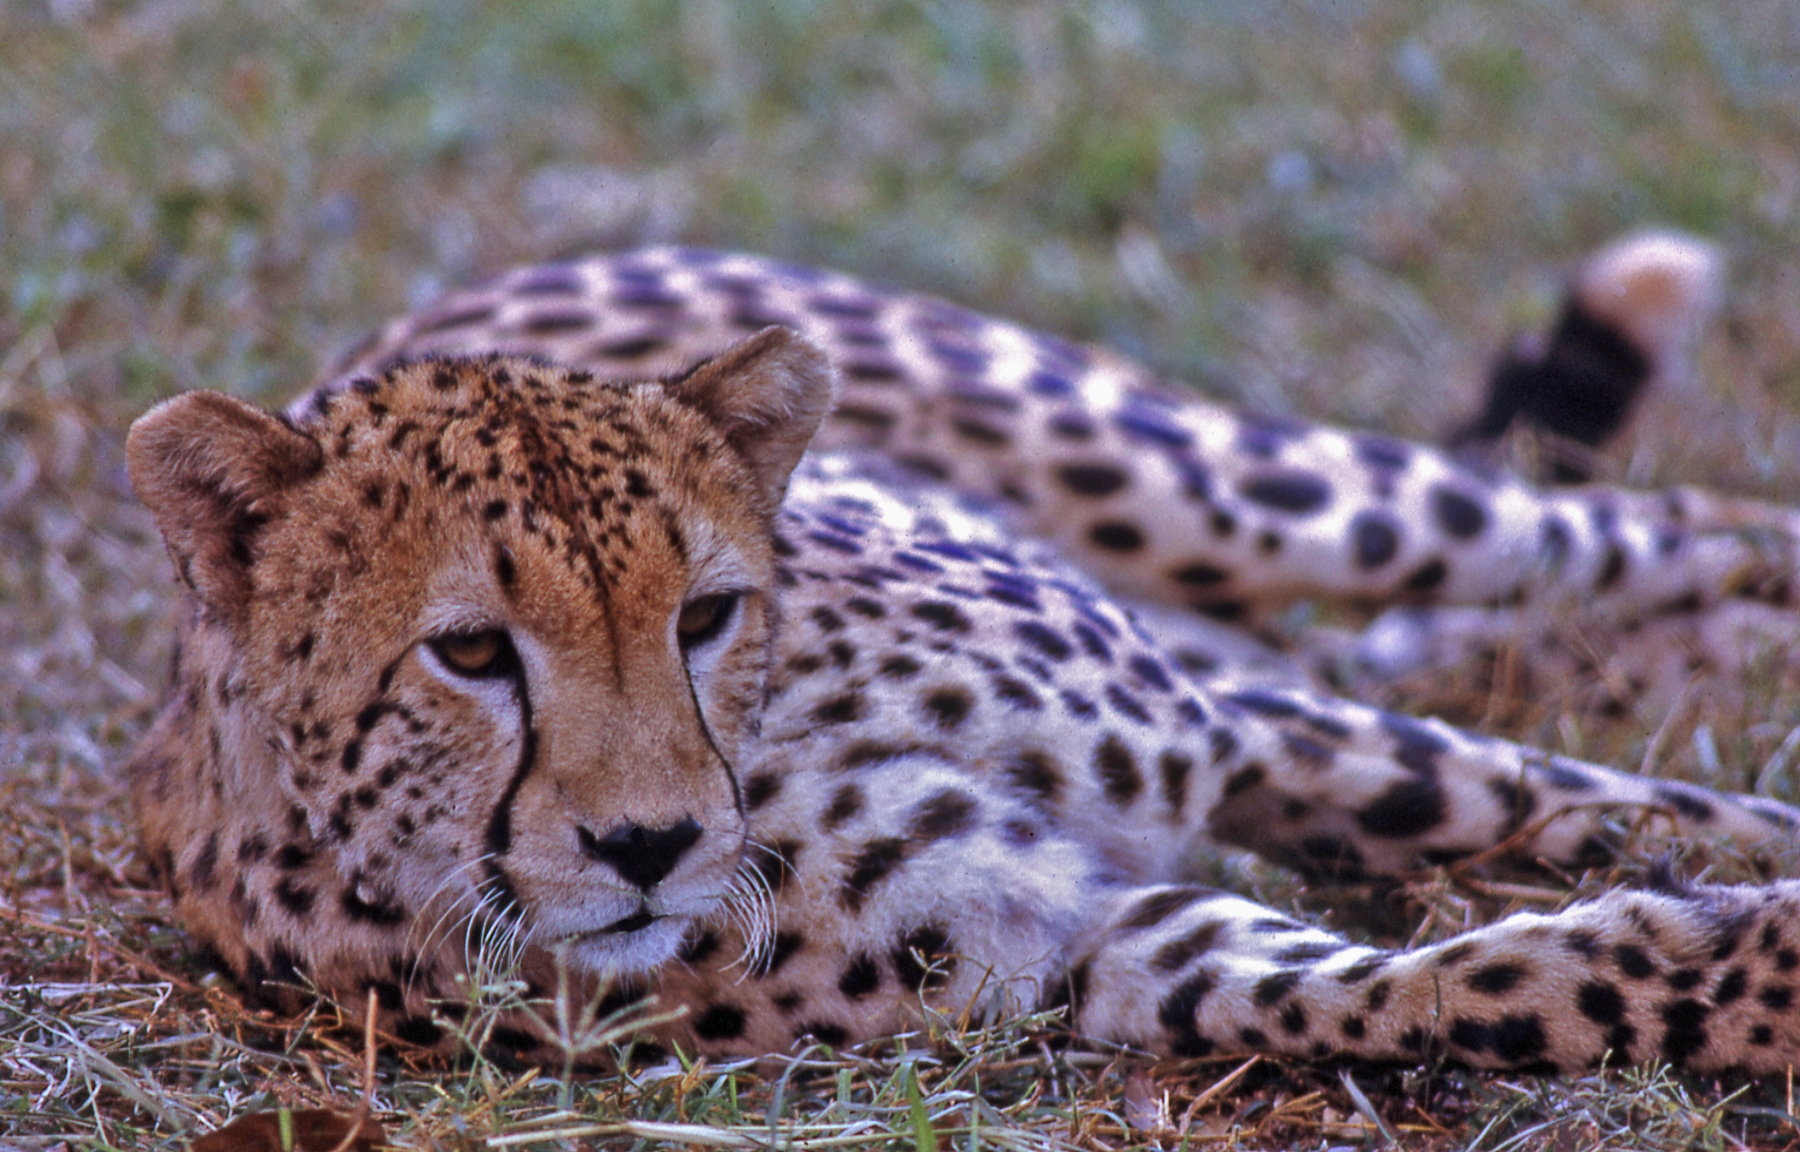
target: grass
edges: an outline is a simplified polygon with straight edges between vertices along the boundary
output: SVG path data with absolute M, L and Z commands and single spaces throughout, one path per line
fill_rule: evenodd
M 170 577 L 159 543 L 124 481 L 119 446 L 130 419 L 160 396 L 201 386 L 279 402 L 374 321 L 484 270 L 572 249 L 678 238 L 839 266 L 1126 349 L 1214 392 L 1270 409 L 1431 436 L 1469 408 L 1482 361 L 1510 327 L 1541 321 L 1573 256 L 1645 223 L 1691 228 L 1723 243 L 1733 272 L 1723 318 L 1700 350 L 1700 388 L 1655 407 L 1610 466 L 1635 482 L 1699 481 L 1789 502 L 1800 497 L 1800 65 L 1800 12 L 1787 0 L 1604 0 L 1236 5 L 1213 0 L 1090 3 L 544 0 L 525 11 L 462 0 L 295 4 L 39 0 L 0 9 L 0 577 L 0 1148 L 169 1148 L 254 1109 L 368 1106 L 410 1148 L 611 1147 L 653 1143 L 738 1147 L 1363 1147 L 1454 1148 L 1783 1146 L 1797 1138 L 1788 1086 L 1675 1079 L 1654 1069 L 1521 1081 L 1433 1069 L 1336 1073 L 1273 1061 L 1175 1064 L 1056 1048 L 1039 1021 L 969 1032 L 942 1020 L 895 1051 L 605 1077 L 414 1065 L 398 1048 L 374 1054 L 329 1003 L 295 1020 L 248 1012 L 193 951 L 144 877 L 112 766 L 147 721 L 167 665 Z M 1654 756 L 1661 773 L 1791 796 L 1798 704 L 1778 668 L 1680 716 L 1578 714 L 1555 696 L 1494 703 L 1471 687 L 1469 718 L 1506 734 L 1626 765 Z M 1306 891 L 1278 872 L 1224 864 L 1234 886 L 1320 913 L 1366 897 L 1394 923 L 1444 932 L 1517 904 L 1455 876 L 1426 877 L 1402 896 Z

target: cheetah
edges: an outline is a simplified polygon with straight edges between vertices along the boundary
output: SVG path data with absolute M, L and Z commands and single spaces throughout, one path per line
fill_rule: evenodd
M 1303 597 L 1449 607 L 1583 600 L 1619 619 L 1753 602 L 1788 611 L 1797 527 L 1789 511 L 1682 491 L 1646 495 L 1600 486 L 1541 491 L 1420 444 L 1232 411 L 1181 393 L 1120 356 L 839 275 L 746 255 L 660 248 L 517 268 L 391 324 L 282 414 L 206 391 L 166 400 L 132 427 L 128 463 L 186 591 L 169 699 L 125 765 L 147 856 L 187 927 L 257 1002 L 309 985 L 374 1012 L 393 1038 L 447 1046 L 481 971 L 515 972 L 544 1010 L 517 1013 L 488 1035 L 500 1053 L 541 1060 L 572 995 L 656 1003 L 643 1042 L 719 1058 L 870 1041 L 912 1027 L 927 1007 L 958 1014 L 1059 1007 L 1076 1035 L 1171 1055 L 1247 1052 L 1533 1070 L 1659 1059 L 1692 1069 L 1776 1070 L 1800 1060 L 1800 881 L 1617 890 L 1552 914 L 1521 914 L 1431 947 L 1380 949 L 1185 878 L 1199 855 L 1230 845 L 1314 874 L 1384 878 L 1505 849 L 1565 869 L 1608 859 L 1619 813 L 1669 832 L 1791 852 L 1800 809 L 1636 777 L 1349 701 L 1202 648 L 1218 630 Z

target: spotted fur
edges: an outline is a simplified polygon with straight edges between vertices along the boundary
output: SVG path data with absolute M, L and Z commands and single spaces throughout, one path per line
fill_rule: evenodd
M 1120 595 L 1241 619 L 1302 595 L 1449 605 L 1587 598 L 1619 618 L 1745 601 L 1785 609 L 1794 535 L 1788 513 L 1679 493 L 1648 497 L 1604 488 L 1545 494 L 1411 443 L 1243 415 L 1180 397 L 1117 356 L 827 273 L 703 251 L 656 250 L 517 270 L 397 322 L 282 417 L 210 393 L 176 397 L 133 427 L 131 471 L 190 593 L 171 699 L 127 765 L 146 845 L 186 922 L 255 997 L 307 980 L 356 1004 L 372 994 L 395 1036 L 438 1043 L 482 963 L 508 964 L 546 998 L 609 983 L 613 1003 L 648 990 L 686 1014 L 653 1029 L 658 1041 L 716 1055 L 781 1051 L 807 1036 L 836 1046 L 893 1033 L 929 1002 L 954 1012 L 1065 1004 L 1079 1033 L 1182 1055 L 1234 1050 L 1536 1069 L 1659 1057 L 1692 1067 L 1782 1068 L 1800 1056 L 1792 999 L 1800 953 L 1800 884 L 1615 893 L 1550 916 L 1522 915 L 1434 947 L 1394 952 L 1356 944 L 1240 897 L 1180 883 L 1198 853 L 1237 844 L 1312 873 L 1388 877 L 1507 846 L 1571 869 L 1608 856 L 1610 813 L 1780 851 L 1792 847 L 1799 812 L 1774 802 L 1631 777 L 1271 681 L 1250 661 L 1179 658 L 1189 633 Z M 489 1040 L 531 1056 L 553 1024 L 520 1015 Z

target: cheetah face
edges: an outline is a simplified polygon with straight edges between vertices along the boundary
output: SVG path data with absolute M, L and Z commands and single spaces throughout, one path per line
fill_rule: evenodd
M 142 418 L 129 440 L 133 484 L 151 508 L 203 618 L 197 648 L 231 707 L 221 735 L 221 787 L 289 837 L 280 851 L 330 859 L 344 910 L 408 925 L 466 926 L 521 946 L 562 946 L 580 966 L 630 972 L 660 964 L 733 887 L 746 837 L 738 780 L 753 749 L 778 607 L 770 525 L 789 473 L 832 400 L 832 378 L 820 353 L 786 331 L 773 328 L 669 383 L 618 385 L 520 359 L 425 360 L 358 384 L 296 425 L 214 393 L 181 396 Z

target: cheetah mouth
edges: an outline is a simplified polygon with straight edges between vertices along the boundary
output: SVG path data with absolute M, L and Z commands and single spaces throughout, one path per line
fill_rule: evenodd
M 636 932 L 648 927 L 661 918 L 653 914 L 646 908 L 641 907 L 638 911 L 629 916 L 620 919 L 598 930 L 592 935 L 622 935 Z

